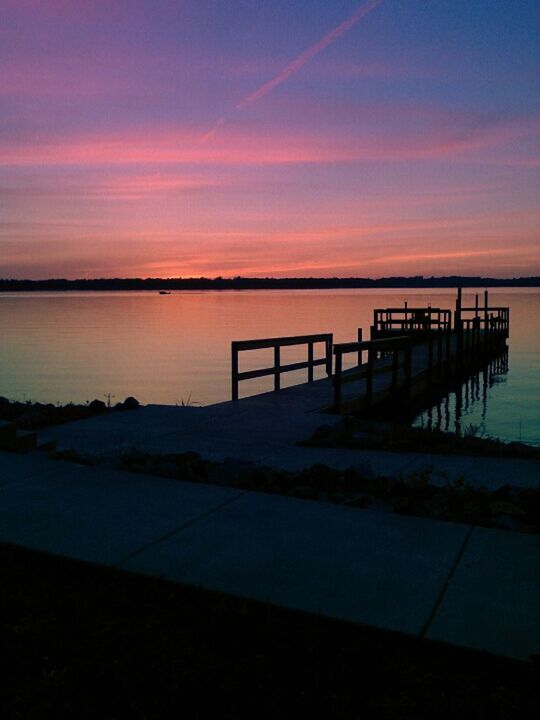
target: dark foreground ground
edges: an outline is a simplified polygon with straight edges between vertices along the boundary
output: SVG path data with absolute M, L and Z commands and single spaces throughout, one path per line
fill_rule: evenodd
M 2 674 L 1 713 L 5 718 L 170 718 L 340 718 L 520 718 L 539 717 L 538 667 L 406 638 L 243 601 L 4 545 L 0 546 L 2 617 L 1 649 L 8 659 Z

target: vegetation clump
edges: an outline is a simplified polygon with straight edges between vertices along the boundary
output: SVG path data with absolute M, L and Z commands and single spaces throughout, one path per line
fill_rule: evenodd
M 355 449 L 363 450 L 368 449 L 403 453 L 412 452 L 499 457 L 508 458 L 540 459 L 540 448 L 519 442 L 506 442 L 490 437 L 478 437 L 478 427 L 472 425 L 460 434 L 402 424 L 372 423 L 355 418 L 345 418 L 342 423 L 330 426 L 323 426 L 317 429 L 310 438 L 300 443 L 301 446 Z
M 429 483 L 430 470 L 399 477 L 376 476 L 353 467 L 341 471 L 318 464 L 297 473 L 228 460 L 221 462 L 207 462 L 197 453 L 156 454 L 133 451 L 121 456 L 120 467 L 128 471 L 193 482 L 214 484 L 293 497 L 334 503 L 348 506 L 463 523 L 530 533 L 540 533 L 540 490 L 506 486 L 494 491 L 474 487 L 462 479 L 439 486 Z
M 11 401 L 4 397 L 0 397 L 0 420 L 12 422 L 20 429 L 33 430 L 43 427 L 68 423 L 73 421 L 86 419 L 99 414 L 136 409 L 140 403 L 133 397 L 129 397 L 113 406 L 110 401 L 111 395 L 107 404 L 97 399 L 85 404 L 74 404 L 56 405 L 49 403 Z

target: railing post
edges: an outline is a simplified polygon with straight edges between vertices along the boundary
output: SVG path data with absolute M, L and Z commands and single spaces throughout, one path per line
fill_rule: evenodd
M 454 329 L 456 333 L 456 370 L 458 370 L 461 364 L 462 359 L 461 357 L 463 341 L 463 334 L 461 314 L 462 300 L 462 291 L 461 287 L 458 287 L 457 292 L 456 305 L 454 319 Z
M 391 393 L 395 396 L 397 392 L 398 371 L 399 357 L 399 349 L 395 348 L 393 351 L 392 370 L 392 386 Z
M 412 392 L 412 341 L 406 346 L 405 353 L 405 386 L 404 384 L 405 392 L 405 401 L 409 403 L 411 398 Z
M 326 339 L 325 343 L 326 349 L 326 372 L 328 377 L 332 377 L 332 367 L 333 345 L 333 335 L 330 335 L 330 337 Z
M 232 379 L 232 400 L 234 401 L 238 400 L 238 350 L 235 342 L 231 342 L 231 357 Z
M 314 375 L 313 371 L 314 349 L 313 342 L 309 342 L 308 345 L 308 382 L 313 382 Z
M 431 333 L 429 333 L 428 340 L 428 376 L 427 378 L 428 392 L 430 391 L 432 383 L 432 377 L 433 355 L 433 338 Z
M 362 337 L 363 335 L 362 328 L 358 328 L 357 333 L 357 340 L 360 344 L 362 341 Z M 357 357 L 358 363 L 357 361 L 358 366 L 362 366 L 362 352 L 363 351 L 359 350 L 357 356 Z
M 442 333 L 443 332 L 441 327 L 439 323 L 438 335 L 437 340 L 437 378 L 439 384 L 442 380 Z
M 371 408 L 372 401 L 373 387 L 373 375 L 374 357 L 375 351 L 370 347 L 368 350 L 368 362 L 366 380 L 366 405 L 368 409 Z
M 341 352 L 336 352 L 335 363 L 335 372 L 333 380 L 334 390 L 334 406 L 335 412 L 339 412 L 341 408 L 341 386 L 342 364 L 342 356 Z
M 446 372 L 447 376 L 451 376 L 451 362 L 452 330 L 449 322 L 445 335 L 446 335 Z
M 486 288 L 484 291 L 484 334 L 485 332 L 484 341 L 484 352 L 488 352 L 489 340 L 488 313 L 488 291 Z
M 274 347 L 274 391 L 280 391 L 280 346 L 276 344 Z

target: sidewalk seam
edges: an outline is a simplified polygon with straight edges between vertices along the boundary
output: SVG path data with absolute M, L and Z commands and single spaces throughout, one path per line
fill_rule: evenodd
M 427 619 L 419 635 L 420 638 L 424 638 L 428 632 L 429 628 L 435 617 L 443 601 L 451 581 L 459 565 L 472 534 L 476 526 L 471 525 L 458 552 L 443 586 Z
M 139 548 L 131 552 L 116 562 L 111 564 L 111 567 L 119 567 L 123 564 L 137 555 L 183 531 L 216 512 L 220 510 L 252 491 L 245 490 L 205 512 L 181 526 L 167 533 Z

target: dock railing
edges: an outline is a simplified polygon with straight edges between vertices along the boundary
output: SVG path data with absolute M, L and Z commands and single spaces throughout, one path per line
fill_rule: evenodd
M 365 401 L 367 408 L 371 406 L 373 395 L 373 379 L 376 374 L 392 372 L 391 391 L 395 394 L 400 388 L 408 392 L 411 380 L 411 364 L 413 341 L 409 336 L 397 336 L 383 339 L 336 344 L 334 347 L 335 367 L 333 382 L 334 396 L 333 408 L 335 412 L 340 412 L 342 404 L 342 385 L 365 378 L 366 380 Z M 349 370 L 343 370 L 343 357 L 350 353 L 357 353 L 359 361 L 364 351 L 367 351 L 367 363 L 363 364 L 360 361 L 357 368 Z M 375 361 L 379 353 L 383 353 L 387 356 L 391 355 L 391 364 L 375 367 Z M 403 383 L 399 384 L 399 368 L 404 368 Z
M 406 334 L 413 331 L 416 335 L 419 332 L 448 331 L 451 327 L 451 310 L 429 307 L 409 307 L 406 302 L 402 308 L 382 308 L 374 309 L 374 318 L 370 336 L 375 339 L 393 334 Z
M 482 353 L 489 353 L 495 347 L 505 342 L 509 336 L 509 307 L 489 306 L 488 290 L 484 290 L 483 307 L 479 303 L 479 294 L 475 295 L 475 306 L 462 306 L 462 289 L 458 288 L 454 318 L 454 326 L 457 336 L 457 355 L 460 361 L 470 361 L 472 356 L 473 360 Z
M 380 374 L 392 374 L 389 388 L 391 396 L 395 398 L 399 391 L 405 402 L 410 400 L 412 376 L 412 355 L 414 346 L 420 344 L 428 346 L 425 368 L 426 385 L 428 389 L 436 383 L 441 384 L 450 371 L 452 352 L 452 331 L 449 325 L 444 324 L 440 331 L 412 334 L 382 338 L 362 342 L 342 343 L 334 345 L 335 367 L 333 382 L 334 395 L 333 410 L 340 413 L 342 405 L 342 385 L 365 378 L 365 409 L 369 410 L 373 404 L 374 386 L 374 376 Z M 350 353 L 358 353 L 358 367 L 344 370 L 343 357 Z M 391 358 L 389 363 L 376 364 L 376 360 L 381 357 Z M 362 352 L 367 352 L 367 363 L 362 363 Z
M 308 368 L 308 382 L 313 382 L 314 376 L 314 367 L 324 365 L 328 376 L 332 376 L 332 357 L 333 333 L 318 334 L 238 341 L 232 341 L 231 346 L 232 390 L 232 400 L 238 400 L 239 394 L 239 381 L 272 375 L 274 375 L 274 391 L 280 390 L 280 377 L 282 373 Z M 257 350 L 273 348 L 274 352 L 274 366 L 255 370 L 239 372 L 239 353 L 243 351 Z M 307 360 L 283 365 L 281 363 L 281 347 L 307 344 Z M 314 354 L 314 346 L 319 343 L 323 343 L 325 347 L 324 357 L 315 359 Z

